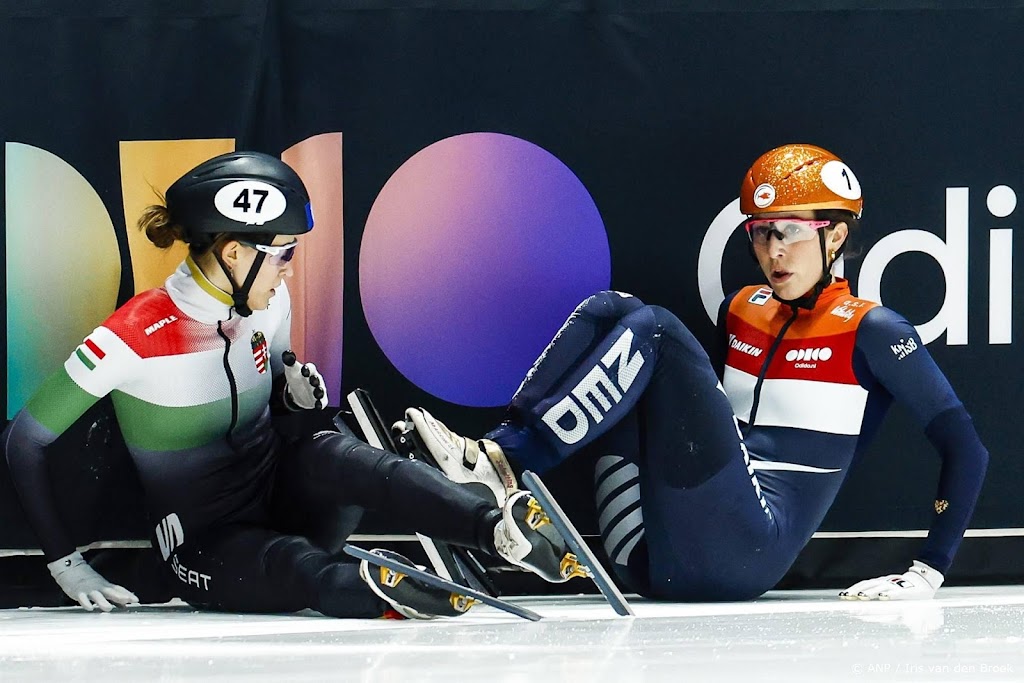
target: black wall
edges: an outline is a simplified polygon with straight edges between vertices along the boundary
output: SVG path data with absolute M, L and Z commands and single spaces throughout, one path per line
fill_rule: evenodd
M 542 147 L 567 165 L 591 193 L 606 227 L 612 259 L 611 286 L 672 309 L 705 342 L 713 328 L 698 294 L 698 258 L 703 238 L 715 217 L 736 198 L 742 173 L 761 152 L 787 142 L 812 142 L 836 152 L 856 171 L 864 189 L 863 252 L 894 231 L 917 229 L 947 237 L 946 188 L 969 188 L 969 255 L 949 250 L 948 259 L 968 259 L 967 343 L 951 344 L 943 333 L 928 347 L 959 392 L 993 457 L 973 527 L 1024 529 L 1017 422 L 1024 317 L 1013 313 L 1011 343 L 989 343 L 989 230 L 1023 224 L 1021 210 L 995 218 L 985 200 L 996 185 L 1024 193 L 1023 9 L 1019 3 L 915 2 L 747 3 L 598 2 L 335 2 L 320 0 L 149 3 L 8 1 L 0 9 L 0 138 L 48 150 L 70 164 L 94 186 L 113 219 L 123 255 L 121 302 L 133 291 L 124 234 L 118 141 L 235 138 L 237 147 L 277 153 L 320 132 L 344 133 L 345 262 L 343 390 L 369 386 L 386 417 L 417 403 L 431 406 L 456 429 L 483 431 L 500 416 L 500 410 L 451 405 L 415 387 L 389 362 L 370 334 L 359 303 L 358 240 L 375 197 L 400 165 L 429 144 L 456 134 L 483 131 L 513 135 Z M 907 412 L 896 408 L 860 467 L 852 473 L 824 527 L 836 531 L 924 529 L 929 522 L 938 460 Z M 118 484 L 129 471 L 116 461 L 86 485 L 73 475 L 84 455 L 69 445 L 58 470 L 85 509 L 81 540 L 142 535 L 148 527 L 108 508 L 138 509 L 138 497 Z M 919 324 L 937 314 L 947 294 L 943 271 L 932 257 L 910 252 L 894 259 L 880 282 L 883 302 Z M 0 478 L 0 547 L 24 548 L 32 543 L 4 471 Z M 552 475 L 557 490 L 588 528 L 585 463 L 567 465 Z M 727 246 L 722 271 L 726 291 L 759 279 L 739 238 Z M 897 569 L 866 555 L 863 572 Z M 845 271 L 857 289 L 861 260 L 853 260 Z M 54 296 L 74 296 L 54 273 Z M 42 255 L 6 252 L 7 262 Z M 1014 301 L 1024 292 L 1010 279 Z M 984 575 L 980 560 L 971 573 Z

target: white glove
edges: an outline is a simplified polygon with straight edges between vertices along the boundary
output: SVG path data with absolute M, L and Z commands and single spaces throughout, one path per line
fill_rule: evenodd
M 328 403 L 328 398 L 322 375 L 318 371 L 313 363 L 298 364 L 295 355 L 291 350 L 283 352 L 282 357 L 286 382 L 285 393 L 286 405 L 299 409 L 324 409 Z
M 80 552 L 76 551 L 47 565 L 50 573 L 66 595 L 75 600 L 87 610 L 92 611 L 96 606 L 106 613 L 114 609 L 112 603 L 122 607 L 132 604 L 139 604 L 139 599 L 132 592 L 121 586 L 109 582 L 86 563 Z
M 847 600 L 911 600 L 932 598 L 945 579 L 943 574 L 924 563 L 915 560 L 911 568 L 902 575 L 890 575 L 858 582 L 846 590 L 839 593 L 839 598 Z

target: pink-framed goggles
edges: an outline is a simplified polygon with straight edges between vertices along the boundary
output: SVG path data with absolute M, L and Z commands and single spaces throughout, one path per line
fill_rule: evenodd
M 833 221 L 792 218 L 772 218 L 770 219 L 748 219 L 743 223 L 751 243 L 756 247 L 762 247 L 767 246 L 771 237 L 775 236 L 782 244 L 787 245 L 809 240 L 814 238 L 818 230 L 830 226 Z

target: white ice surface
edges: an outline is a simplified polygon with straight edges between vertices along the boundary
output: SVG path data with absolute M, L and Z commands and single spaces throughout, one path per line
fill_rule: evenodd
M 936 600 L 913 603 L 840 602 L 833 591 L 775 591 L 752 603 L 667 604 L 631 599 L 638 617 L 618 618 L 598 596 L 513 598 L 546 618 L 533 624 L 483 606 L 458 619 L 427 622 L 329 619 L 316 615 L 269 616 L 199 613 L 179 603 L 100 614 L 70 608 L 0 610 L 0 681 L 309 681 L 516 681 L 630 682 L 635 680 L 698 681 L 971 681 L 1024 680 L 1024 587 L 943 588 Z

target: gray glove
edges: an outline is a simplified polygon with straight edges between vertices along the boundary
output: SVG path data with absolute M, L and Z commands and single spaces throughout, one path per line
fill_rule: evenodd
M 139 599 L 132 592 L 121 586 L 110 583 L 101 575 L 90 567 L 80 552 L 76 551 L 47 565 L 50 573 L 66 595 L 76 601 L 87 610 L 92 611 L 96 606 L 105 612 L 111 611 L 114 605 L 123 606 L 139 603 Z

